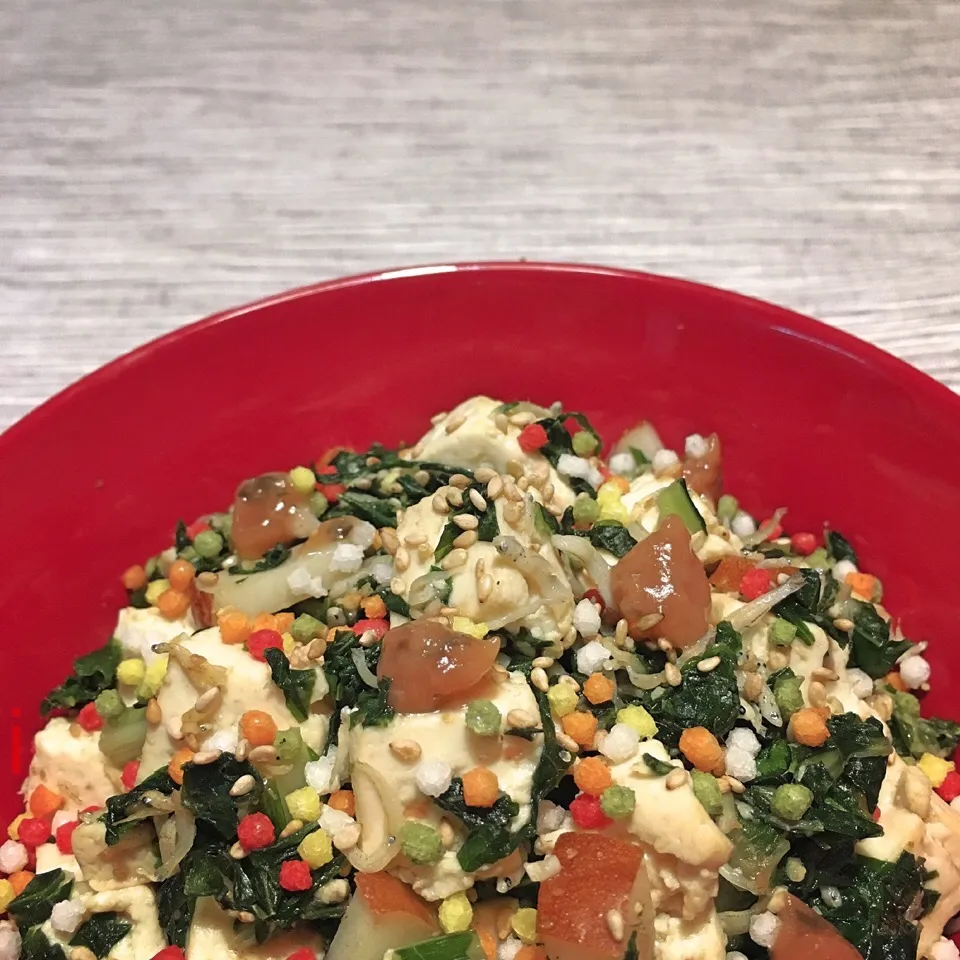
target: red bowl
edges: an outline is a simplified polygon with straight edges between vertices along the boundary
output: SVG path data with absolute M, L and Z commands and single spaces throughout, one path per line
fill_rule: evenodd
M 788 505 L 787 530 L 819 529 L 825 521 L 846 534 L 887 588 L 888 603 L 912 639 L 930 639 L 935 685 L 927 706 L 945 715 L 960 714 L 950 694 L 960 663 L 952 648 L 955 551 L 948 531 L 960 528 L 960 502 L 951 479 L 960 475 L 960 398 L 912 367 L 839 331 L 775 306 L 688 282 L 599 267 L 511 263 L 416 268 L 329 282 L 224 313 L 168 335 L 108 365 L 52 399 L 0 437 L 5 554 L 0 575 L 0 624 L 9 736 L 1 738 L 0 817 L 13 816 L 42 695 L 66 674 L 72 658 L 104 642 L 124 600 L 118 576 L 125 567 L 169 544 L 176 522 L 225 506 L 242 478 L 306 461 L 333 444 L 395 443 L 419 436 L 432 414 L 476 393 L 563 403 L 587 412 L 608 439 L 642 418 L 654 420 L 669 444 L 681 444 L 686 433 L 717 431 L 724 441 L 727 486 L 757 516 Z

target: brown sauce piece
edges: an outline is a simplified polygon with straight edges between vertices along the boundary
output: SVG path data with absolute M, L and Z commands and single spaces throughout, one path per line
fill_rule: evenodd
M 658 530 L 639 543 L 617 563 L 611 572 L 611 587 L 614 604 L 628 624 L 630 634 L 636 639 L 666 639 L 675 647 L 682 648 L 694 644 L 707 631 L 710 602 L 710 587 L 703 565 L 692 550 L 690 534 L 680 517 L 670 515 L 662 521 Z M 640 625 L 642 620 L 656 614 L 662 615 L 662 619 L 646 628 Z
M 715 433 L 707 437 L 708 449 L 706 454 L 699 458 L 687 458 L 683 463 L 683 476 L 690 488 L 699 494 L 710 497 L 715 505 L 722 494 L 723 479 L 722 474 L 722 455 L 720 441 Z
M 377 671 L 378 678 L 388 677 L 391 681 L 387 699 L 390 706 L 399 713 L 424 713 L 462 705 L 489 674 L 499 650 L 498 639 L 481 639 L 455 631 L 435 621 L 421 619 L 409 622 L 387 632 L 382 639 L 382 649 Z
M 231 542 L 236 553 L 243 560 L 258 559 L 279 543 L 286 545 L 303 536 L 302 510 L 309 508 L 309 498 L 294 487 L 287 474 L 269 473 L 243 482 L 238 489 L 233 508 L 233 520 L 231 530 Z
M 861 953 L 841 935 L 835 927 L 796 897 L 789 895 L 786 904 L 778 913 L 780 925 L 775 941 L 770 951 L 771 960 L 863 960 Z

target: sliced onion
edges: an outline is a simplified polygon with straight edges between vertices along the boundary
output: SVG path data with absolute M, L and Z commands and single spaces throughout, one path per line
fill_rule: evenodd
M 275 568 L 256 573 L 219 573 L 214 584 L 206 585 L 198 579 L 197 589 L 212 594 L 214 610 L 231 607 L 251 616 L 264 612 L 277 612 L 314 595 L 299 588 L 294 591 L 289 582 L 292 574 L 302 571 L 308 576 L 298 579 L 308 582 L 319 578 L 325 589 L 332 591 L 335 585 L 344 580 L 350 580 L 354 575 L 331 571 L 331 560 L 338 545 L 346 543 L 367 549 L 372 543 L 376 531 L 372 524 L 349 516 L 323 522 L 308 540 L 293 549 L 288 559 Z
M 506 626 L 520 621 L 527 617 L 532 615 L 538 611 L 543 604 L 538 600 L 529 601 L 526 605 L 512 609 L 498 617 L 488 618 L 485 622 L 490 631 L 494 631 L 502 628 Z
M 370 670 L 366 662 L 363 650 L 359 648 L 356 648 L 351 651 L 351 657 L 359 675 L 366 685 L 374 689 L 378 689 L 378 683 L 377 678 Z
M 431 602 L 439 598 L 444 589 L 446 582 L 450 579 L 450 574 L 442 570 L 433 570 L 414 580 L 410 587 L 407 598 L 409 606 L 418 608 L 425 607 Z
M 174 812 L 175 804 L 173 797 L 154 790 L 150 790 L 143 793 L 137 803 L 131 806 L 127 812 L 127 816 L 117 822 L 126 824 L 155 817 L 159 814 L 170 814 Z
M 735 867 L 728 863 L 720 867 L 720 875 L 737 888 L 759 896 L 769 891 L 771 878 L 777 865 L 790 849 L 790 844 L 785 838 L 781 838 L 769 855 L 761 859 L 756 853 L 748 859 L 753 865 L 754 869 L 747 874 L 739 863 Z
M 173 816 L 169 816 L 158 831 L 158 837 L 161 865 L 157 873 L 157 881 L 162 881 L 174 875 L 182 861 L 192 847 L 196 837 L 196 823 L 193 814 L 181 805 L 179 791 L 173 794 L 174 804 Z
M 754 533 L 742 539 L 742 542 L 745 547 L 753 546 L 766 541 L 780 523 L 781 519 L 787 512 L 785 508 L 778 508 L 771 517 L 764 521 Z
M 746 935 L 749 931 L 750 920 L 753 914 L 753 910 L 747 909 L 738 911 L 726 911 L 718 914 L 721 925 L 728 938 L 738 936 Z
M 356 819 L 362 829 L 358 844 L 345 852 L 350 863 L 360 872 L 371 873 L 383 870 L 400 851 L 398 835 L 404 819 L 397 792 L 376 769 L 365 763 L 357 763 L 352 766 L 350 778 L 356 805 Z
M 578 558 L 584 565 L 606 605 L 610 606 L 613 602 L 610 580 L 610 566 L 595 547 L 585 538 L 572 535 L 556 535 L 551 538 L 554 548 Z
M 631 447 L 640 450 L 647 459 L 651 461 L 657 452 L 664 446 L 656 430 L 650 422 L 642 421 L 629 430 L 618 440 L 613 449 L 612 453 L 629 452 Z
M 228 677 L 228 669 L 212 664 L 203 656 L 190 652 L 181 642 L 189 637 L 183 633 L 179 637 L 169 642 L 155 645 L 153 649 L 158 653 L 167 653 L 179 666 L 197 692 L 201 694 L 214 687 L 225 688 Z
M 731 626 L 740 633 L 754 624 L 780 602 L 799 590 L 804 584 L 803 578 L 798 574 L 755 600 L 749 602 L 732 613 L 728 619 Z
M 494 545 L 500 555 L 513 563 L 528 583 L 533 586 L 544 604 L 551 606 L 559 604 L 573 604 L 573 595 L 569 586 L 563 582 L 545 558 L 526 548 L 514 537 L 501 535 L 494 538 Z

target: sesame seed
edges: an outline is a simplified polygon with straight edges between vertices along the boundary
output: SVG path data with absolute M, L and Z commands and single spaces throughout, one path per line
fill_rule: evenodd
M 745 699 L 751 702 L 756 702 L 762 694 L 764 683 L 763 679 L 758 673 L 748 673 L 744 676 L 743 693 Z
M 837 630 L 844 631 L 852 631 L 854 628 L 854 624 L 850 619 L 841 617 L 834 620 L 833 625 Z
M 487 507 L 487 502 L 477 488 L 469 488 L 468 494 L 469 498 L 476 509 L 480 511 L 485 511 Z
M 777 887 L 771 895 L 766 908 L 772 913 L 776 914 L 780 912 L 787 903 L 787 891 L 782 887 Z
M 214 749 L 195 753 L 192 758 L 192 762 L 198 765 L 209 765 L 219 759 L 222 754 L 221 750 Z
M 506 471 L 509 476 L 515 479 L 518 479 L 524 475 L 524 471 L 523 464 L 519 461 L 515 459 L 508 459 L 506 466 Z
M 557 743 L 566 750 L 572 754 L 576 754 L 579 750 L 579 744 L 571 737 L 559 730 L 556 734 Z
M 478 540 L 478 535 L 477 530 L 466 530 L 454 539 L 453 544 L 455 547 L 467 549 L 475 544 Z
M 449 414 L 445 411 L 438 413 L 431 417 L 431 422 L 433 425 L 437 425 L 444 421 Z
M 553 482 L 548 482 L 543 485 L 542 492 L 542 496 L 545 503 L 549 503 L 555 496 L 555 488 Z
M 425 561 L 433 554 L 434 550 L 430 545 L 429 542 L 425 542 L 417 547 L 417 553 L 420 560 Z
M 455 833 L 452 826 L 448 820 L 444 819 L 440 821 L 438 828 L 442 844 L 445 849 L 449 849 L 455 841 Z
M 450 513 L 450 509 L 444 496 L 439 492 L 434 495 L 432 499 L 432 507 L 435 512 L 442 515 Z
M 294 818 L 282 829 L 279 835 L 279 839 L 283 839 L 303 828 L 304 824 L 302 820 Z
M 626 619 L 621 618 L 617 623 L 615 627 L 615 642 L 622 643 L 628 633 L 628 623 Z
M 512 728 L 524 728 L 536 726 L 536 719 L 528 711 L 518 708 L 509 711 L 506 718 L 508 726 Z
M 156 698 L 151 698 L 147 704 L 145 715 L 148 722 L 152 725 L 157 725 L 161 722 L 163 717 L 162 710 Z
M 478 518 L 472 515 L 463 513 L 454 515 L 452 519 L 455 525 L 464 530 L 473 530 L 477 529 L 479 522 Z
M 608 928 L 613 939 L 619 942 L 623 940 L 625 933 L 625 926 L 623 917 L 620 911 L 616 909 L 611 909 L 606 914 L 606 920 Z
M 717 785 L 721 794 L 729 794 L 731 790 L 729 782 L 726 776 L 717 777 Z
M 666 680 L 669 685 L 675 687 L 680 685 L 682 681 L 682 676 L 676 665 L 670 662 L 666 662 L 664 671 Z
M 394 555 L 399 546 L 399 541 L 395 530 L 391 528 L 381 528 L 379 531 L 381 538 L 382 546 L 389 555 Z
M 413 477 L 416 482 L 422 486 L 425 486 L 430 480 L 430 476 L 429 472 L 423 469 L 420 469 L 414 472 Z
M 442 606 L 439 612 L 440 616 L 446 617 L 450 617 L 454 616 L 458 614 L 458 608 L 450 606 Z
M 549 681 L 545 670 L 541 667 L 534 667 L 531 672 L 530 679 L 535 688 L 542 692 L 546 692 L 549 687 Z
M 517 481 L 517 488 L 521 491 L 525 492 L 529 488 L 530 484 L 529 478 L 526 476 L 521 476 Z
M 421 533 L 412 533 L 414 534 L 409 534 L 404 537 L 404 543 L 408 546 L 416 547 L 426 542 L 427 538 L 425 534 Z
M 811 671 L 811 678 L 815 680 L 826 682 L 835 682 L 838 678 L 838 674 L 829 668 L 820 668 L 816 668 Z
M 278 760 L 275 748 L 270 745 L 262 745 L 253 748 L 249 752 L 248 757 L 251 762 L 258 763 L 274 763 Z
M 256 784 L 255 778 L 252 775 L 246 774 L 237 779 L 231 787 L 228 794 L 233 797 L 238 797 L 245 796 L 253 790 Z
M 504 484 L 504 494 L 508 500 L 515 502 L 519 502 L 523 500 L 523 494 L 517 486 L 511 479 L 507 478 Z
M 372 647 L 380 641 L 376 631 L 372 629 L 363 632 L 359 639 L 360 646 L 365 647 Z
M 395 567 L 399 572 L 403 572 L 410 566 L 410 555 L 408 550 L 401 546 L 397 551 L 395 558 Z
M 470 486 L 472 481 L 469 477 L 461 473 L 456 473 L 451 475 L 449 482 L 450 485 L 460 489 L 465 489 Z
M 248 855 L 239 842 L 233 844 L 229 850 L 229 854 L 232 859 L 239 860 L 243 859 Z
M 643 631 L 647 631 L 661 622 L 664 618 L 662 613 L 656 612 L 641 617 L 637 623 L 638 630 Z M 672 649 L 672 645 L 661 637 L 658 641 L 658 646 L 666 652 L 668 649 Z M 661 641 L 664 641 L 665 647 L 661 645 Z
M 489 467 L 483 466 L 474 471 L 474 474 L 477 481 L 481 483 L 486 483 L 493 479 L 497 475 L 496 471 Z
M 422 754 L 422 748 L 415 740 L 409 739 L 397 739 L 390 741 L 389 746 L 390 751 L 399 759 L 405 762 L 414 762 L 419 760 Z
M 404 581 L 398 577 L 393 577 L 390 582 L 390 591 L 395 595 L 400 595 L 404 592 L 405 586 Z
M 499 413 L 494 416 L 494 422 L 496 426 L 500 431 L 502 433 L 507 434 L 509 423 L 507 416 L 503 413 Z
M 818 681 L 811 681 L 808 687 L 808 697 L 809 701 L 812 706 L 821 706 L 825 704 L 826 700 L 826 691 L 822 682 Z
M 459 508 L 463 505 L 463 495 L 461 491 L 453 486 L 445 490 L 445 496 L 447 501 L 452 507 Z
M 459 567 L 466 563 L 468 555 L 466 550 L 462 548 L 456 548 L 446 555 L 440 563 L 442 570 L 451 570 Z
M 502 478 L 498 475 L 493 476 L 487 484 L 486 493 L 488 499 L 495 500 L 502 494 L 504 485 Z
M 484 574 L 478 579 L 477 591 L 478 599 L 482 602 L 486 601 L 492 592 L 494 587 L 494 582 L 492 576 L 488 574 Z
M 514 502 L 511 502 L 506 504 L 503 510 L 503 518 L 509 525 L 514 526 L 520 521 L 523 515 L 523 510 L 522 505 Z
M 462 426 L 466 421 L 466 414 L 460 413 L 448 419 L 444 425 L 444 429 L 447 434 L 452 434 Z
M 372 478 L 359 478 L 353 482 L 353 486 L 358 489 L 365 490 L 371 489 L 372 485 Z
M 697 662 L 697 668 L 699 672 L 706 673 L 713 672 L 719 665 L 722 659 L 718 656 L 713 656 Z
M 532 412 L 526 411 L 513 414 L 508 417 L 509 423 L 519 427 L 524 427 L 534 422 L 536 418 Z
M 742 782 L 733 776 L 727 775 L 725 778 L 730 789 L 734 793 L 739 794 L 743 794 L 746 788 Z
M 245 739 L 241 738 L 238 743 L 237 749 L 234 752 L 236 759 L 240 761 L 246 760 L 248 758 L 249 750 L 249 742 Z
M 546 669 L 554 665 L 555 661 L 554 658 L 546 656 L 537 656 L 532 662 L 533 668 L 539 668 Z
M 677 767 L 668 774 L 665 781 L 665 785 L 668 790 L 674 790 L 684 785 L 687 781 L 687 775 L 685 770 Z
M 198 586 L 210 588 L 215 587 L 219 580 L 218 574 L 210 571 L 204 571 L 197 575 L 196 579 Z

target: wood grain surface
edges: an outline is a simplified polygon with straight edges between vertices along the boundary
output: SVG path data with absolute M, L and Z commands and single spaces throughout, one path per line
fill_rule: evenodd
M 2 0 L 0 18 L 0 429 L 85 372 L 149 338 L 215 310 L 339 274 L 427 261 L 515 257 L 603 262 L 694 278 L 782 303 L 844 327 L 960 389 L 960 2 L 953 0 L 164 0 Z

